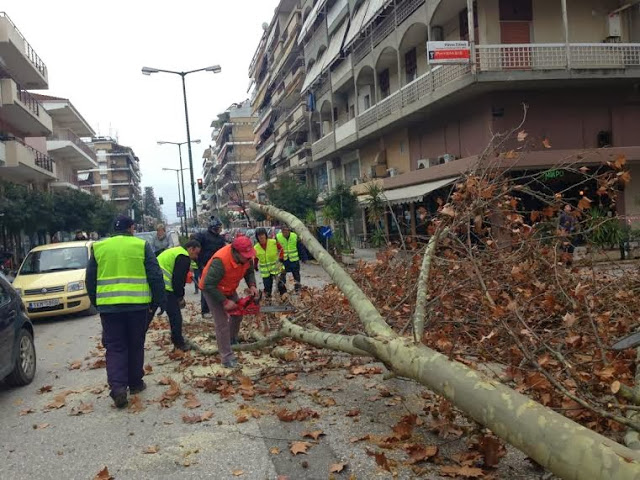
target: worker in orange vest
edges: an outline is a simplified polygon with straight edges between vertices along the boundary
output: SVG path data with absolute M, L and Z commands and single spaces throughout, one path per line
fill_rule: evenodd
M 200 277 L 199 286 L 214 318 L 216 337 L 218 347 L 223 365 L 229 368 L 236 368 L 238 363 L 230 345 L 237 343 L 242 316 L 230 316 L 227 312 L 233 310 L 239 297 L 236 291 L 241 279 L 244 279 L 252 295 L 258 299 L 259 292 L 256 286 L 255 274 L 252 266 L 256 253 L 249 237 L 242 235 L 238 235 L 231 244 L 219 249 L 211 258 L 205 266 Z

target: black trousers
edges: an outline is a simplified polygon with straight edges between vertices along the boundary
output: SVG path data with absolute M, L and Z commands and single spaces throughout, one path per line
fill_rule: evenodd
M 173 344 L 178 347 L 184 346 L 185 342 L 182 333 L 182 328 L 183 320 L 179 303 L 179 298 L 172 292 L 166 292 L 167 296 L 167 301 L 166 312 L 169 318 L 171 333 L 171 339 Z
M 285 270 L 281 276 L 281 280 L 286 286 L 286 276 L 289 271 L 292 274 L 295 282 L 295 287 L 296 291 L 300 289 L 301 278 L 300 271 L 300 261 L 295 261 L 285 260 L 284 263 Z
M 271 275 L 268 277 L 262 277 L 262 279 L 266 296 L 269 297 L 272 295 L 274 278 L 277 280 L 277 286 L 279 294 L 282 295 L 287 292 L 285 283 L 283 281 L 283 277 L 278 275 Z
M 100 314 L 103 331 L 102 338 L 103 344 L 106 349 L 106 366 L 108 383 L 113 394 L 126 392 L 127 387 L 138 387 L 142 384 L 144 357 L 144 345 L 148 322 L 148 308 L 141 310 Z

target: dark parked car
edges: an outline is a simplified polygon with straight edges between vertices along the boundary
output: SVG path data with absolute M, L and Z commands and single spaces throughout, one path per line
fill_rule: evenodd
M 21 298 L 4 276 L 0 273 L 0 379 L 6 379 L 7 383 L 18 386 L 30 384 L 33 379 L 36 369 L 36 355 L 34 343 L 34 334 L 33 325 L 26 315 Z

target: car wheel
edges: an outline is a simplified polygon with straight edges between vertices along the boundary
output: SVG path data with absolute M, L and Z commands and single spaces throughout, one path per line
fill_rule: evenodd
M 31 383 L 35 375 L 36 367 L 36 353 L 32 334 L 24 328 L 19 331 L 17 344 L 18 348 L 14 368 L 10 375 L 7 377 L 7 381 L 10 385 L 21 386 Z

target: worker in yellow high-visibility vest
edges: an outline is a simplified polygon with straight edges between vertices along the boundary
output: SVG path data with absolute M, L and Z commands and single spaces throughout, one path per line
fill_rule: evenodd
M 295 283 L 295 291 L 299 293 L 301 286 L 300 263 L 300 257 L 298 245 L 298 237 L 296 233 L 290 231 L 289 226 L 285 225 L 281 228 L 281 232 L 276 235 L 276 239 L 278 243 L 282 248 L 284 253 L 283 261 L 285 270 L 281 277 L 286 286 L 286 274 L 290 272 L 293 275 Z
M 136 394 L 147 388 L 143 380 L 144 350 L 145 337 L 149 322 L 158 307 L 164 310 L 166 301 L 163 277 L 155 255 L 147 241 L 134 236 L 134 222 L 131 218 L 121 215 L 116 220 L 114 226 L 115 233 L 113 237 L 93 244 L 91 257 L 86 272 L 86 287 L 92 303 L 100 312 L 102 327 L 102 341 L 106 351 L 106 368 L 110 394 L 117 408 L 124 408 L 128 405 L 127 388 L 130 394 Z
M 284 258 L 284 252 L 278 242 L 274 239 L 269 239 L 265 228 L 259 228 L 254 232 L 257 242 L 254 246 L 256 257 L 254 261 L 255 266 L 255 270 L 260 272 L 262 279 L 266 298 L 270 299 L 272 295 L 274 278 L 276 281 L 279 294 L 282 295 L 286 292 L 286 287 L 280 275 L 284 269 L 282 262 Z

